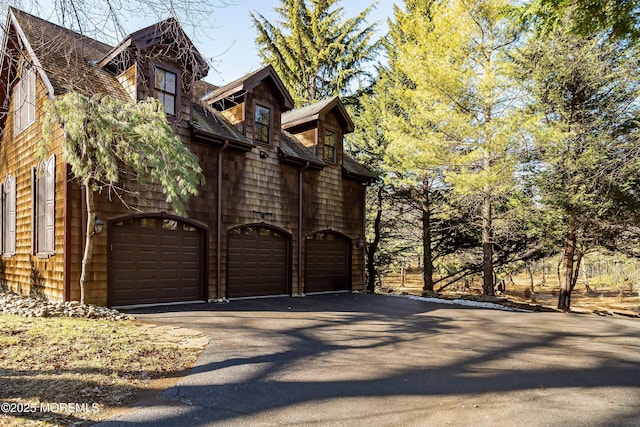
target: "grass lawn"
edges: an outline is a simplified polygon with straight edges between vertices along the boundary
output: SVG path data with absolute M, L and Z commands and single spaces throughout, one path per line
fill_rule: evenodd
M 634 288 L 628 285 L 620 286 L 597 284 L 592 283 L 592 292 L 586 293 L 583 283 L 579 281 L 577 286 L 572 293 L 571 306 L 574 311 L 621 313 L 630 316 L 640 316 L 640 291 L 636 283 Z M 420 273 L 407 273 L 403 281 L 398 273 L 393 273 L 383 277 L 383 287 L 379 292 L 384 293 L 390 291 L 418 295 L 422 295 L 422 277 Z M 557 307 L 558 287 L 555 277 L 550 277 L 547 285 L 542 287 L 540 277 L 536 276 L 534 282 L 534 287 L 536 302 L 544 307 L 553 308 Z M 513 277 L 514 282 L 506 284 L 506 291 L 501 296 L 518 303 L 525 303 L 530 302 L 530 291 L 529 277 L 524 274 Z M 452 297 L 463 295 L 478 295 L 482 294 L 481 281 L 477 280 L 471 287 L 466 289 L 454 285 L 444 290 L 442 294 Z
M 2 426 L 63 425 L 72 426 L 87 425 L 113 415 L 121 408 L 130 406 L 132 402 L 167 387 L 194 364 L 203 348 L 186 346 L 179 342 L 182 338 L 168 334 L 165 329 L 135 321 L 111 321 L 95 319 L 63 318 L 30 318 L 0 314 L 0 422 Z

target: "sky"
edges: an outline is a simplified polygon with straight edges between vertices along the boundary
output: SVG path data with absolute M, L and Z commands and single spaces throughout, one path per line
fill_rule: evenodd
M 232 4 L 223 8 L 218 7 L 214 9 L 214 17 L 211 34 L 202 35 L 195 35 L 194 43 L 202 55 L 213 60 L 213 68 L 205 80 L 217 85 L 228 83 L 261 67 L 255 43 L 256 33 L 249 15 L 250 11 L 257 11 L 273 24 L 277 22 L 277 14 L 272 10 L 280 4 L 280 0 L 235 0 Z M 368 21 L 373 22 L 379 21 L 378 31 L 380 38 L 387 30 L 387 18 L 392 16 L 394 0 L 379 0 L 376 8 L 369 16 Z M 374 0 L 343 0 L 340 4 L 344 9 L 345 17 L 352 17 L 374 2 Z
M 278 16 L 273 9 L 281 4 L 281 0 L 206 0 L 213 6 L 213 14 L 196 32 L 185 24 L 184 28 L 201 54 L 210 61 L 212 68 L 205 80 L 219 86 L 230 82 L 261 67 L 255 43 L 257 33 L 251 24 L 250 11 L 256 11 L 273 24 L 277 24 Z M 368 23 L 378 22 L 378 38 L 383 36 L 387 31 L 387 19 L 393 15 L 393 3 L 404 4 L 404 0 L 342 0 L 336 5 L 342 7 L 346 18 L 353 17 L 370 5 L 376 3 L 376 7 L 368 16 Z M 11 0 L 7 3 L 13 3 L 18 7 L 48 20 L 54 21 L 54 6 L 60 0 Z M 143 16 L 133 16 L 120 9 L 119 21 L 125 34 L 129 34 L 165 18 L 153 12 Z M 117 44 L 121 39 L 117 34 L 103 34 L 93 35 L 88 28 L 87 34 L 113 45 Z M 120 3 L 125 7 L 128 0 L 116 0 L 114 4 Z M 91 1 L 82 0 L 84 5 L 91 8 Z M 195 5 L 199 0 L 193 0 Z M 95 9 L 95 13 L 102 13 Z M 5 3 L 0 0 L 0 5 Z

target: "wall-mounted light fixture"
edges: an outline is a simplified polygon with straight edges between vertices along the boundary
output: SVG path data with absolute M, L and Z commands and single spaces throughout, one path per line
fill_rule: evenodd
M 262 159 L 266 159 L 268 157 L 268 153 L 266 151 L 262 150 L 259 153 L 259 157 Z
M 365 240 L 364 237 L 360 236 L 358 236 L 355 238 L 355 242 L 356 248 L 363 248 L 365 244 Z
M 94 226 L 93 235 L 99 235 L 103 232 L 104 228 L 104 222 L 96 215 L 94 222 Z
M 252 211 L 254 215 L 260 216 L 261 220 L 265 221 L 265 218 L 269 217 L 273 217 L 273 213 L 269 212 L 265 212 L 254 210 Z

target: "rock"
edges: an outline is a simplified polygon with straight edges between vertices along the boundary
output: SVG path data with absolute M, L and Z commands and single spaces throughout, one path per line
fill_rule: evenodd
M 116 310 L 98 306 L 92 304 L 88 305 L 75 301 L 61 303 L 47 300 L 42 298 L 36 298 L 20 295 L 10 292 L 0 291 L 0 313 L 18 315 L 30 318 L 35 317 L 66 317 L 89 318 L 103 319 L 112 321 L 133 320 L 133 316 L 123 314 Z

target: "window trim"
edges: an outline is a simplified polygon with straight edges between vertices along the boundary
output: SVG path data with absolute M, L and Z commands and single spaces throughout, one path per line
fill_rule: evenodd
M 322 160 L 326 162 L 333 163 L 337 163 L 338 136 L 339 134 L 338 132 L 332 129 L 325 129 L 323 137 L 323 156 Z M 327 136 L 330 132 L 334 137 L 334 144 L 335 145 L 331 146 L 327 144 Z M 327 147 L 329 146 L 333 148 L 333 155 L 331 159 L 327 157 Z
M 2 231 L 1 235 L 2 253 L 2 257 L 11 257 L 16 255 L 16 213 L 17 202 L 16 181 L 16 177 L 14 176 L 7 175 L 4 183 L 0 186 L 2 194 Z
M 51 155 L 48 159 L 40 161 L 37 167 L 32 168 L 32 254 L 39 258 L 48 258 L 55 255 L 55 167 L 56 155 Z M 42 199 L 44 202 L 44 207 L 40 203 L 40 192 L 44 193 Z M 44 224 L 41 224 L 39 218 L 44 218 Z
M 20 78 L 14 86 L 13 95 L 13 124 L 14 136 L 18 135 L 25 130 L 35 122 L 36 110 L 36 73 L 34 67 L 25 61 L 22 62 Z M 26 114 L 27 118 L 25 123 L 22 122 L 23 114 Z
M 176 84 L 175 91 L 176 89 L 174 104 L 174 113 L 172 114 L 166 112 L 166 106 L 165 111 L 168 119 L 176 120 L 179 116 L 181 111 L 181 78 L 182 80 L 181 70 L 178 69 L 166 64 L 153 61 L 150 67 L 150 92 L 151 96 L 160 101 L 164 106 L 165 104 L 155 94 L 156 89 L 155 85 L 156 81 L 156 70 L 158 69 L 162 71 L 174 74 L 176 77 Z M 169 91 L 165 93 L 171 94 Z
M 268 145 L 272 145 L 273 137 L 273 120 L 274 122 L 273 113 L 273 108 L 267 105 L 259 103 L 254 103 L 253 120 L 253 140 L 259 144 Z M 265 109 L 269 112 L 269 121 L 268 125 L 265 124 L 256 120 L 259 107 Z M 261 140 L 257 138 L 258 134 L 257 129 L 259 123 L 261 127 L 262 126 L 267 126 L 267 142 Z

